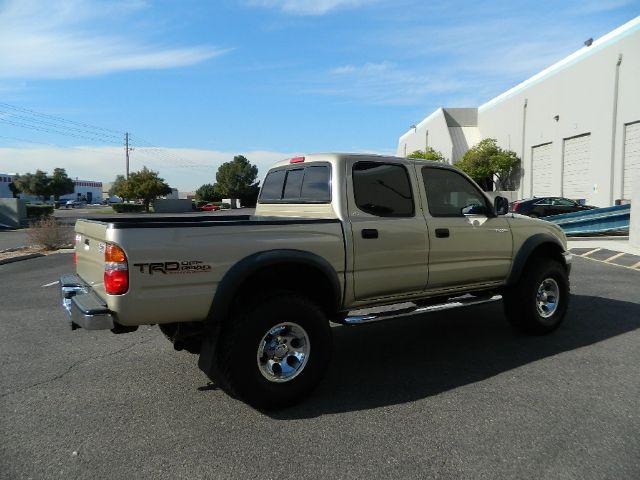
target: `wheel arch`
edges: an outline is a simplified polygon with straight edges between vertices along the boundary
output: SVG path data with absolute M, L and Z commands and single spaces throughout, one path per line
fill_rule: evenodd
M 336 271 L 325 259 L 314 253 L 298 250 L 281 249 L 255 253 L 239 261 L 229 269 L 217 287 L 209 313 L 209 320 L 216 322 L 224 321 L 229 315 L 238 296 L 250 293 L 253 287 L 259 287 L 264 292 L 264 284 L 276 285 L 278 289 L 287 289 L 304 294 L 314 300 L 328 313 L 338 311 L 342 301 L 342 290 Z M 300 277 L 305 278 L 302 282 Z
M 538 233 L 528 238 L 522 245 L 516 254 L 513 263 L 511 271 L 507 280 L 507 285 L 513 285 L 519 280 L 528 262 L 535 257 L 542 256 L 558 260 L 562 265 L 566 267 L 563 255 L 565 250 L 560 240 L 552 234 L 546 233 Z

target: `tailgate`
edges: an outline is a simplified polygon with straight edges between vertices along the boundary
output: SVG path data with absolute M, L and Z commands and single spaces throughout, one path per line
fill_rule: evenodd
M 78 220 L 75 227 L 76 235 L 76 239 L 75 248 L 77 261 L 76 270 L 77 274 L 88 284 L 92 286 L 100 296 L 105 297 L 103 282 L 104 272 L 104 250 L 106 245 L 108 224 L 100 222 L 83 220 Z

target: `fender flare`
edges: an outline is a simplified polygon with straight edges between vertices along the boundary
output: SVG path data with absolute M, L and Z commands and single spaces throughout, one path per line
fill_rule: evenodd
M 287 249 L 281 249 L 255 253 L 237 262 L 227 271 L 218 285 L 209 311 L 208 320 L 216 323 L 224 321 L 229 315 L 234 297 L 243 282 L 253 274 L 264 268 L 280 264 L 295 264 L 313 267 L 319 270 L 329 282 L 336 301 L 335 308 L 339 309 L 342 299 L 342 293 L 337 273 L 328 261 L 316 254 L 306 251 Z
M 539 233 L 531 236 L 521 246 L 514 258 L 511 270 L 506 283 L 509 286 L 515 284 L 520 278 L 523 272 L 525 264 L 535 249 L 544 244 L 550 244 L 558 248 L 560 252 L 564 252 L 564 247 L 559 239 L 554 235 L 547 233 Z

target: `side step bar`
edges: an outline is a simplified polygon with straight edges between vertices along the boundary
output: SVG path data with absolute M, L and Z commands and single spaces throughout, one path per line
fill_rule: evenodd
M 502 299 L 502 295 L 494 295 L 494 296 L 481 298 L 468 296 L 455 298 L 450 301 L 445 303 L 426 306 L 414 306 L 392 310 L 382 311 L 375 313 L 370 313 L 359 315 L 350 315 L 344 318 L 342 323 L 346 325 L 357 325 L 413 315 L 440 311 L 469 306 L 495 302 Z

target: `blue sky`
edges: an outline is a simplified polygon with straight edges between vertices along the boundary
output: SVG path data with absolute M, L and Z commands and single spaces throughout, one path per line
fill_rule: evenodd
M 0 106 L 0 172 L 20 172 L 63 165 L 72 175 L 106 181 L 121 172 L 123 155 L 116 132 L 133 132 L 132 169 L 147 164 L 185 191 L 213 178 L 216 166 L 242 152 L 259 165 L 262 174 L 274 160 L 295 152 L 328 151 L 394 152 L 398 136 L 439 106 L 476 106 L 581 47 L 584 40 L 598 37 L 640 14 L 640 0 L 516 1 L 322 0 L 115 1 L 75 0 L 66 1 L 0 0 L 0 102 L 75 121 L 111 129 L 112 143 L 54 134 L 14 125 L 30 114 Z M 142 139 L 164 150 L 144 149 Z

